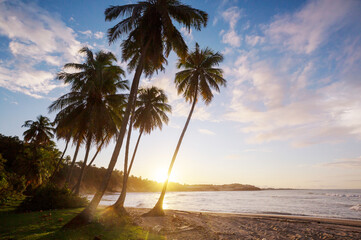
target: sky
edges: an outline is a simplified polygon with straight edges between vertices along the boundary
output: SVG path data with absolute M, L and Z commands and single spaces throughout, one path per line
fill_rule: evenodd
M 260 187 L 333 189 L 342 188 L 361 188 L 361 2 L 356 0 L 266 1 L 234 0 L 182 1 L 207 12 L 209 16 L 208 26 L 200 31 L 186 29 L 178 26 L 191 50 L 197 41 L 202 48 L 208 47 L 223 54 L 224 60 L 221 66 L 228 86 L 220 90 L 209 105 L 198 103 L 175 163 L 171 180 L 189 184 L 203 183 L 216 184 L 240 183 L 256 185 Z M 56 73 L 62 70 L 63 65 L 70 62 L 80 62 L 85 58 L 77 52 L 83 46 L 88 46 L 94 51 L 103 50 L 113 52 L 118 58 L 118 64 L 125 70 L 127 65 L 121 61 L 120 40 L 109 46 L 105 32 L 119 21 L 104 22 L 104 10 L 111 5 L 124 5 L 135 1 L 70 1 L 40 0 L 34 1 L 0 0 L 0 134 L 22 137 L 24 120 L 34 120 L 40 113 L 54 119 L 55 113 L 49 114 L 47 109 L 51 102 L 69 91 L 69 87 L 55 79 Z M 141 86 L 154 85 L 164 89 L 173 108 L 168 125 L 142 138 L 133 168 L 133 175 L 160 181 L 165 174 L 191 106 L 177 93 L 173 82 L 176 71 L 176 55 L 172 52 L 165 71 L 146 79 L 142 77 Z M 95 165 L 107 168 L 114 146 L 114 140 L 98 156 Z M 115 167 L 121 171 L 124 157 L 122 152 Z M 134 131 L 131 147 L 132 152 L 138 132 Z M 65 142 L 57 141 L 59 149 L 63 150 Z M 127 72 L 126 79 L 131 80 L 134 72 Z M 72 156 L 75 146 L 65 153 Z M 78 159 L 85 155 L 82 149 Z M 93 146 L 91 154 L 96 152 Z

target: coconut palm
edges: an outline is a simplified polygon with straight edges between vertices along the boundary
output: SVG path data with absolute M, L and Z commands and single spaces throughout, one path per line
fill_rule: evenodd
M 118 94 L 117 91 L 127 89 L 127 81 L 121 80 L 121 76 L 124 75 L 124 71 L 118 66 L 114 65 L 117 60 L 113 53 L 100 51 L 94 55 L 92 51 L 85 46 L 79 51 L 86 54 L 86 62 L 81 64 L 75 63 L 69 63 L 64 66 L 65 69 L 72 68 L 79 71 L 74 73 L 70 73 L 63 71 L 58 74 L 58 79 L 71 84 L 71 92 L 62 96 L 51 104 L 49 108 L 49 112 L 60 110 L 56 117 L 56 120 L 62 128 L 74 129 L 79 143 L 84 140 L 86 148 L 84 160 L 78 180 L 74 192 L 79 193 L 80 187 L 90 150 L 92 144 L 99 144 L 105 136 L 110 139 L 117 131 L 117 127 L 121 124 L 123 112 L 123 106 L 125 106 L 126 94 Z
M 21 126 L 25 127 L 30 128 L 23 133 L 25 143 L 26 142 L 30 142 L 34 144 L 35 146 L 44 145 L 50 142 L 52 140 L 50 139 L 54 137 L 53 131 L 54 133 L 54 127 L 53 129 L 52 124 L 49 118 L 45 117 L 46 116 L 39 115 L 36 121 L 28 120 Z
M 42 163 L 41 156 L 40 151 L 39 153 L 39 148 L 44 147 L 49 147 L 54 144 L 51 140 L 54 136 L 54 130 L 53 125 L 50 120 L 50 119 L 44 116 L 39 115 L 36 121 L 28 120 L 21 126 L 29 128 L 23 134 L 25 142 L 31 143 L 32 159 L 32 164 L 29 165 L 27 171 L 31 177 L 33 182 L 36 182 L 37 184 L 41 184 L 45 178 L 44 175 L 48 175 L 41 172 L 41 168 L 40 167 Z M 54 158 L 55 160 L 59 158 Z
M 198 30 L 207 23 L 208 15 L 202 11 L 183 4 L 179 1 L 175 0 L 148 0 L 133 4 L 129 4 L 121 6 L 111 6 L 105 10 L 105 21 L 112 21 L 119 17 L 124 17 L 124 19 L 108 30 L 108 37 L 109 43 L 113 43 L 122 36 L 128 34 L 127 38 L 121 43 L 122 51 L 122 57 L 124 61 L 129 61 L 128 66 L 129 70 L 135 70 L 127 107 L 124 116 L 124 120 L 120 129 L 116 145 L 114 150 L 106 173 L 99 189 L 86 209 L 64 226 L 64 228 L 69 228 L 87 223 L 92 218 L 99 203 L 107 187 L 122 145 L 129 119 L 130 114 L 133 110 L 137 93 L 140 78 L 144 70 L 146 76 L 162 68 L 166 62 L 166 58 L 173 49 L 180 57 L 185 55 L 187 51 L 187 46 L 181 34 L 173 24 L 173 20 L 177 22 L 180 26 L 184 26 L 189 32 L 192 27 Z
M 170 175 L 175 161 L 184 136 L 188 126 L 198 99 L 201 97 L 206 104 L 209 104 L 213 98 L 213 94 L 211 88 L 218 92 L 220 92 L 219 85 L 224 86 L 226 85 L 226 81 L 223 77 L 223 70 L 214 67 L 217 66 L 223 61 L 223 57 L 219 52 L 214 53 L 211 49 L 207 48 L 201 50 L 196 42 L 195 50 L 188 55 L 185 59 L 179 59 L 177 67 L 185 69 L 175 74 L 175 83 L 177 88 L 178 94 L 182 94 L 186 101 L 192 103 L 191 109 L 175 150 L 169 167 L 167 180 L 164 183 L 160 197 L 158 201 L 152 210 L 145 214 L 145 216 L 159 216 L 164 215 L 163 204 L 164 199 Z
M 72 132 L 71 129 L 61 129 L 58 125 L 55 129 L 57 140 L 64 139 L 66 143 L 63 151 L 61 156 L 58 161 L 54 170 L 54 171 L 49 179 L 51 181 L 53 180 L 55 176 L 59 169 L 60 165 L 63 161 L 65 153 L 67 149 L 72 136 L 71 135 Z M 56 124 L 55 122 L 54 124 Z
M 98 154 L 104 146 L 104 144 L 105 144 L 109 143 L 110 139 L 111 138 L 106 138 L 110 136 L 105 136 L 99 145 L 98 144 L 97 150 L 92 159 L 89 163 L 88 166 L 89 168 L 92 165 L 96 158 Z
M 124 205 L 125 198 L 126 196 L 127 182 L 135 157 L 139 144 L 141 137 L 143 133 L 149 134 L 157 128 L 162 129 L 164 123 L 168 123 L 169 119 L 166 113 L 171 111 L 171 106 L 167 104 L 168 100 L 163 90 L 153 86 L 153 87 L 139 89 L 136 104 L 136 109 L 132 115 L 131 120 L 132 118 L 133 126 L 134 128 L 139 130 L 139 134 L 132 157 L 130 164 L 128 169 L 128 161 L 126 153 L 124 170 L 123 185 L 121 194 L 116 202 L 113 206 L 122 212 L 125 212 Z M 127 146 L 127 150 L 128 150 L 131 131 L 131 126 L 128 132 Z

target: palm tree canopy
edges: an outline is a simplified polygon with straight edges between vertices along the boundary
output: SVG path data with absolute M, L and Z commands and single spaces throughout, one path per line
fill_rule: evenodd
M 27 120 L 22 126 L 22 127 L 26 127 L 30 129 L 26 130 L 23 134 L 25 142 L 32 142 L 36 144 L 46 144 L 50 142 L 51 138 L 55 137 L 54 136 L 53 131 L 54 133 L 54 127 L 53 129 L 52 124 L 49 118 L 48 118 L 44 116 L 40 115 L 37 117 L 37 121 Z
M 134 127 L 139 129 L 139 130 L 148 134 L 156 128 L 162 129 L 163 123 L 168 123 L 169 119 L 166 113 L 171 111 L 171 107 L 168 103 L 168 99 L 163 90 L 153 86 L 149 88 L 142 88 L 138 90 L 138 96 L 136 102 L 136 109 L 134 113 Z
M 205 103 L 208 104 L 212 101 L 213 95 L 211 88 L 218 92 L 220 92 L 219 85 L 226 86 L 226 81 L 223 77 L 223 70 L 219 68 L 214 68 L 217 66 L 223 61 L 223 56 L 218 52 L 214 53 L 210 48 L 200 49 L 197 43 L 196 44 L 194 51 L 188 54 L 186 58 L 178 60 L 177 67 L 185 69 L 175 74 L 175 83 L 177 88 L 178 94 L 182 93 L 187 102 L 191 102 L 200 94 Z
M 69 69 L 78 70 L 74 73 L 70 73 L 63 71 L 57 74 L 57 78 L 67 84 L 71 84 L 71 91 L 79 91 L 88 92 L 94 94 L 102 92 L 104 94 L 115 94 L 118 89 L 128 89 L 128 82 L 120 78 L 125 75 L 124 69 L 114 64 L 117 60 L 113 53 L 109 52 L 100 51 L 95 54 L 87 47 L 84 47 L 78 52 L 86 55 L 86 59 L 84 63 L 68 63 L 64 65 L 64 70 Z
M 147 48 L 146 57 L 144 67 L 145 74 L 150 75 L 157 69 L 163 69 L 163 64 L 167 64 L 166 59 L 172 49 L 181 57 L 185 56 L 188 48 L 181 34 L 173 24 L 173 20 L 190 31 L 191 27 L 200 30 L 202 26 L 206 26 L 209 15 L 205 12 L 191 7 L 176 0 L 150 0 L 146 1 L 141 1 L 135 4 L 129 4 L 121 6 L 111 6 L 105 10 L 105 21 L 111 21 L 119 17 L 124 17 L 124 19 L 108 30 L 108 39 L 110 44 L 124 34 L 129 34 L 122 44 L 122 56 L 124 61 L 129 61 L 129 71 L 133 70 L 138 64 L 143 47 L 147 45 L 152 46 Z
M 49 112 L 60 110 L 55 119 L 59 129 L 74 129 L 72 135 L 76 135 L 77 141 L 85 138 L 85 133 L 91 134 L 94 141 L 98 143 L 102 141 L 106 135 L 113 136 L 117 131 L 117 126 L 120 126 L 124 109 L 126 102 L 127 95 L 117 93 L 118 90 L 128 89 L 128 81 L 120 79 L 124 75 L 124 71 L 113 63 L 117 60 L 113 54 L 101 51 L 98 52 L 94 55 L 90 49 L 85 47 L 80 50 L 80 53 L 86 53 L 86 58 L 85 63 L 69 63 L 64 66 L 65 69 L 73 68 L 80 71 L 74 73 L 70 73 L 63 71 L 58 74 L 58 79 L 71 84 L 71 92 L 60 97 L 49 106 Z

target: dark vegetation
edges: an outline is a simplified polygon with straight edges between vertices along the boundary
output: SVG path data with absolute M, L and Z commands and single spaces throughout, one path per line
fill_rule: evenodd
M 193 185 L 170 182 L 168 186 L 168 191 L 245 191 L 260 190 L 260 188 L 251 185 L 239 184 L 211 185 L 213 184 L 199 184 Z M 161 192 L 163 184 L 155 181 L 144 178 L 132 175 L 128 177 L 127 190 L 129 192 Z M 84 177 L 82 187 L 80 192 L 84 194 L 94 194 L 102 179 L 107 170 L 103 167 L 99 168 L 94 166 L 92 166 L 87 169 L 87 172 Z M 107 192 L 119 192 L 122 190 L 123 178 L 123 172 L 118 170 L 113 170 L 111 178 L 109 184 L 107 188 Z M 68 166 L 64 166 L 56 180 L 59 185 L 63 182 L 66 172 L 69 168 Z M 80 172 L 80 167 L 76 166 L 74 170 L 74 177 L 72 182 L 75 183 L 76 177 Z
M 86 198 L 71 192 L 71 190 L 67 188 L 60 188 L 52 184 L 47 184 L 38 188 L 37 188 L 31 196 L 26 197 L 24 201 L 20 204 L 17 210 L 22 212 L 31 211 L 47 210 L 85 207 L 88 202 Z
M 60 157 L 60 151 L 55 147 L 55 143 L 51 141 L 46 145 L 38 146 L 34 143 L 26 143 L 22 141 L 17 137 L 10 137 L 0 134 L 0 204 L 5 202 L 8 197 L 20 196 L 24 193 L 27 194 L 31 194 L 37 187 L 46 182 L 46 181 L 54 170 L 55 166 L 55 161 Z

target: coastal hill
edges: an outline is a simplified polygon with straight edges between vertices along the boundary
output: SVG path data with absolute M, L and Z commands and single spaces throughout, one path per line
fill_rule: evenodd
M 193 185 L 170 182 L 168 187 L 168 191 L 256 191 L 261 189 L 252 185 L 235 183 L 231 184 L 218 185 L 208 184 L 199 184 Z M 99 185 L 106 171 L 106 168 L 99 168 L 94 166 L 90 166 L 87 170 L 83 180 L 81 191 L 83 193 L 94 193 Z M 127 190 L 130 192 L 157 192 L 161 191 L 163 183 L 158 182 L 140 177 L 132 176 L 129 177 Z M 122 188 L 123 175 L 122 171 L 115 170 L 112 174 L 110 182 L 107 189 L 108 192 L 120 192 Z M 67 165 L 60 172 L 55 181 L 60 185 L 62 185 L 64 181 L 69 169 Z M 70 185 L 75 184 L 77 178 L 80 172 L 80 163 L 78 163 L 76 168 Z

